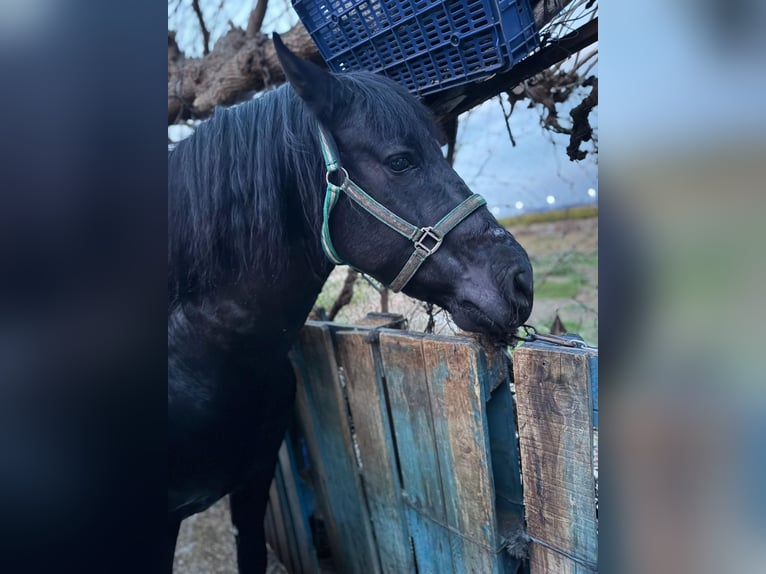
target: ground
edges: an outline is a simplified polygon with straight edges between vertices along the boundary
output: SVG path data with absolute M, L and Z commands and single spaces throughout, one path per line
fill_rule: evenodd
M 569 331 L 578 333 L 590 344 L 598 345 L 598 240 L 597 217 L 531 223 L 509 224 L 508 228 L 529 253 L 535 276 L 535 302 L 529 323 L 535 325 L 543 332 L 547 332 L 557 313 Z M 237 574 L 233 531 L 230 520 L 227 500 L 222 500 L 205 512 L 187 519 L 182 525 L 176 550 L 175 569 L 176 574 Z M 354 323 L 370 312 L 380 310 L 378 293 L 360 277 L 351 304 L 341 310 L 337 318 L 340 322 Z M 399 313 L 408 318 L 410 330 L 423 330 L 428 320 L 423 304 L 400 294 L 390 294 L 390 312 Z M 330 308 L 341 288 L 346 275 L 346 268 L 338 268 L 333 272 L 317 302 L 321 307 Z M 436 332 L 448 333 L 457 330 L 444 313 L 436 313 Z M 271 553 L 268 574 L 287 574 Z
M 234 532 L 230 519 L 228 499 L 223 499 L 203 513 L 192 516 L 183 522 L 179 533 L 174 562 L 174 572 L 178 574 L 237 574 Z M 266 574 L 289 574 L 269 549 L 269 561 Z

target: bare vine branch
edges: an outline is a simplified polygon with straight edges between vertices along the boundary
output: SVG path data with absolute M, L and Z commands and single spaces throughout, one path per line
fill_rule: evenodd
M 197 17 L 201 30 L 203 38 L 203 54 L 205 55 L 209 54 L 209 42 L 210 34 L 205 23 L 203 15 L 199 4 L 199 0 L 192 0 L 192 7 Z
M 570 142 L 567 148 L 567 153 L 572 160 L 580 160 L 586 158 L 586 152 L 579 149 L 582 142 L 590 141 L 592 137 L 593 131 L 588 118 L 591 111 L 595 108 L 598 103 L 598 78 L 591 76 L 584 81 L 582 85 L 591 87 L 591 92 L 576 107 L 571 110 L 570 115 L 572 119 L 572 125 Z
M 511 129 L 510 124 L 510 117 L 513 111 L 514 106 L 514 102 L 511 102 L 511 108 L 507 113 L 504 105 L 502 95 L 498 95 L 498 100 L 503 113 L 506 129 L 510 140 L 513 147 L 517 145 Z
M 359 274 L 355 269 L 349 268 L 348 272 L 341 291 L 327 314 L 327 320 L 333 321 L 341 309 L 350 303 L 353 297 L 354 290 L 354 286 Z
M 256 5 L 249 18 L 246 32 L 248 37 L 253 37 L 261 31 L 268 5 L 268 0 L 257 0 Z

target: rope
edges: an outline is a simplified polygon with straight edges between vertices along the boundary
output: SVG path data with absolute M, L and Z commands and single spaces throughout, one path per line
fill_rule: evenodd
M 527 534 L 529 540 L 565 557 L 582 566 L 592 572 L 598 572 L 598 564 L 574 555 L 562 549 L 556 547 L 541 540 Z
M 464 534 L 457 529 L 425 512 L 420 508 L 405 497 L 402 498 L 405 505 L 416 511 L 418 515 L 430 521 L 462 539 L 478 546 L 488 552 L 493 554 L 497 554 L 505 550 L 507 544 L 504 540 L 503 544 L 497 549 L 493 548 L 482 541 L 474 539 Z
M 403 503 L 418 513 L 418 515 L 441 527 L 460 538 L 475 545 L 492 554 L 496 555 L 504 551 L 508 550 L 511 544 L 511 540 L 502 537 L 502 543 L 498 548 L 494 548 L 481 541 L 466 535 L 454 527 L 432 516 L 409 500 L 406 493 L 403 493 Z M 530 535 L 524 531 L 523 535 L 524 539 L 540 545 L 582 566 L 591 572 L 598 573 L 598 567 L 597 563 L 584 559 Z

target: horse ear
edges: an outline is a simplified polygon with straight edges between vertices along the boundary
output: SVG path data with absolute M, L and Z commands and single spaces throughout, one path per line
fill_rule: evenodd
M 277 57 L 284 72 L 287 80 L 298 95 L 323 123 L 332 125 L 336 110 L 342 109 L 344 101 L 343 89 L 339 81 L 327 71 L 312 63 L 301 59 L 290 51 L 285 45 L 278 34 L 274 32 L 273 41 Z

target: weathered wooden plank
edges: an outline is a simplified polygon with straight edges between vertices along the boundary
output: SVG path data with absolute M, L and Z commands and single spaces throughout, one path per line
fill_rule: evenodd
M 597 562 L 597 523 L 595 509 L 595 485 L 593 471 L 593 417 L 589 357 L 586 351 L 536 343 L 522 345 L 514 353 L 513 360 L 528 535 L 532 538 L 531 574 L 555 571 L 579 573 L 596 571 Z
M 301 573 L 300 558 L 300 550 L 297 543 L 297 538 L 294 517 L 294 513 L 290 506 L 284 482 L 283 473 L 281 468 L 275 474 L 274 480 L 279 498 L 280 507 L 282 511 L 282 517 L 287 544 L 287 553 L 282 562 L 287 568 L 289 572 L 297 574 Z
M 271 509 L 274 523 L 275 540 L 276 546 L 272 548 L 282 562 L 287 561 L 289 556 L 288 534 L 286 528 L 276 481 L 272 481 L 269 492 L 269 505 Z
M 369 312 L 357 325 L 372 328 L 384 328 L 403 329 L 406 324 L 406 319 L 401 314 L 385 313 Z
M 507 541 L 513 542 L 501 555 L 505 565 L 500 570 L 504 572 L 517 572 L 527 557 L 524 519 L 523 492 L 521 480 L 514 400 L 511 389 L 510 365 L 508 356 L 504 350 L 494 350 L 484 349 L 491 358 L 489 370 L 494 380 L 500 380 L 486 403 L 486 418 L 489 437 L 491 463 L 494 482 L 494 497 L 498 536 Z
M 559 574 L 589 574 L 591 570 L 584 570 L 575 562 L 568 557 L 543 546 L 538 543 L 532 542 L 530 545 L 530 568 L 532 573 Z
M 267 542 L 271 548 L 276 553 L 277 542 L 276 533 L 276 528 L 270 503 L 267 504 L 264 520 L 265 537 Z
M 593 426 L 598 429 L 598 351 L 593 352 L 589 350 L 588 355 L 589 371 L 591 386 L 591 392 L 593 408 Z
M 298 414 L 304 431 L 315 479 L 319 503 L 326 521 L 329 543 L 338 568 L 343 572 L 372 574 L 380 571 L 369 515 L 356 463 L 345 401 L 340 385 L 331 334 L 326 325 L 307 325 L 301 332 L 298 347 L 294 355 L 298 378 L 297 401 Z
M 516 436 L 515 418 L 512 393 L 510 387 L 510 381 L 506 379 L 505 383 L 496 388 L 487 404 L 487 423 L 489 436 L 490 450 L 496 495 L 502 497 L 507 501 L 520 506 L 523 505 L 523 494 L 519 462 L 518 442 Z
M 285 441 L 279 451 L 279 466 L 284 485 L 284 489 L 292 518 L 293 532 L 297 549 L 297 555 L 299 567 L 294 570 L 292 574 L 309 574 L 318 572 L 318 563 L 312 539 L 306 511 L 300 500 L 296 476 L 296 469 L 289 442 Z
M 479 365 L 480 347 L 471 340 L 451 338 L 443 340 L 435 339 L 423 340 L 424 365 L 431 398 L 431 409 L 435 434 L 439 439 L 436 443 L 442 485 L 444 492 L 447 522 L 454 531 L 452 538 L 453 550 L 458 547 L 465 572 L 492 573 L 501 571 L 495 550 L 500 545 L 495 535 L 496 523 L 493 480 L 489 457 L 490 446 L 485 411 L 485 391 L 482 378 L 486 379 L 489 373 Z
M 393 439 L 381 374 L 376 367 L 372 344 L 367 340 L 368 333 L 348 331 L 336 333 L 337 359 L 345 384 L 361 466 L 361 472 L 371 516 L 383 573 L 416 573 L 414 560 L 410 546 L 405 510 L 402 501 Z
M 388 394 L 402 484 L 407 518 L 419 572 L 438 574 L 465 572 L 461 563 L 453 563 L 453 551 L 450 532 L 445 527 L 447 520 L 436 445 L 437 441 L 434 431 L 428 382 L 426 377 L 420 336 L 408 333 L 381 332 L 379 339 L 380 352 Z

